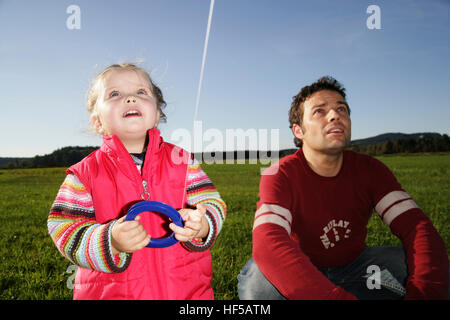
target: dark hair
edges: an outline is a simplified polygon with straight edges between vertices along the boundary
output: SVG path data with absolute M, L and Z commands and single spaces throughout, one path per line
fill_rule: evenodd
M 305 100 L 313 94 L 319 91 L 324 90 L 331 90 L 339 93 L 345 100 L 346 96 L 345 89 L 342 84 L 332 77 L 328 76 L 324 76 L 319 79 L 315 82 L 308 86 L 303 87 L 298 94 L 294 96 L 291 105 L 289 112 L 289 116 L 290 128 L 292 129 L 293 125 L 296 124 L 301 125 L 302 123 L 304 111 L 304 104 Z M 302 141 L 294 136 L 294 142 L 297 147 L 302 147 Z M 348 106 L 348 112 L 350 115 L 350 109 Z

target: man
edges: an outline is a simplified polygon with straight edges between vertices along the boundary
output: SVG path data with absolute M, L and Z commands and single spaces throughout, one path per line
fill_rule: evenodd
M 238 277 L 239 299 L 446 299 L 449 277 L 449 267 L 445 244 L 431 222 L 406 191 L 405 192 L 387 167 L 376 159 L 344 149 L 349 145 L 351 136 L 350 109 L 346 101 L 345 89 L 332 77 L 324 77 L 304 88 L 293 98 L 289 120 L 299 151 L 280 160 L 275 174 L 263 174 L 260 184 L 260 200 L 257 205 L 253 229 L 253 258 L 248 261 Z M 368 222 L 373 209 L 402 242 L 403 247 L 366 247 L 365 242 Z

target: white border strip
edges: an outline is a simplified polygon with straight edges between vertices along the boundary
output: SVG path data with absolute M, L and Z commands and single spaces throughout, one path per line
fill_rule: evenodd
M 412 197 L 406 192 L 402 191 L 392 191 L 386 195 L 379 201 L 375 207 L 376 212 L 381 216 L 386 209 L 394 203 L 398 201 L 408 199 Z
M 292 221 L 292 216 L 289 210 L 278 205 L 274 204 L 267 204 L 265 203 L 261 205 L 261 207 L 256 211 L 255 216 L 255 220 L 259 216 L 264 213 L 270 212 L 275 213 L 285 218 L 291 225 Z
M 286 221 L 286 220 L 279 216 L 275 214 L 268 214 L 266 215 L 261 215 L 257 218 L 256 218 L 254 222 L 253 229 L 254 230 L 259 226 L 263 224 L 270 223 L 283 227 L 287 232 L 290 236 L 291 230 L 290 224 Z
M 386 213 L 383 218 L 383 222 L 389 226 L 394 219 L 403 213 L 411 209 L 415 208 L 419 208 L 417 204 L 411 199 L 399 203 L 391 207 Z

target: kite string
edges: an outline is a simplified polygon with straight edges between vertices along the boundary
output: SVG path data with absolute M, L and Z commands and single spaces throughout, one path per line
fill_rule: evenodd
M 194 135 L 195 123 L 197 119 L 198 113 L 198 109 L 200 98 L 204 71 L 206 60 L 208 44 L 209 36 L 211 27 L 212 17 L 214 5 L 215 0 L 210 0 L 210 8 L 208 18 L 207 27 L 204 46 L 203 51 L 202 61 L 200 75 L 195 106 L 193 123 L 192 132 L 193 137 Z M 185 195 L 187 196 L 186 186 L 187 182 L 187 177 L 189 165 L 188 163 L 186 170 L 185 181 L 185 185 L 183 195 L 182 205 L 181 208 L 184 208 Z M 194 151 L 193 149 L 191 153 Z M 191 145 L 192 148 L 194 147 Z
M 194 118 L 194 124 L 196 120 L 198 113 L 198 109 L 200 98 L 203 76 L 205 65 L 207 53 L 208 43 L 211 25 L 213 11 L 214 5 L 215 0 L 211 0 L 209 13 L 205 41 L 203 52 L 202 62 L 200 76 L 197 94 L 195 107 Z

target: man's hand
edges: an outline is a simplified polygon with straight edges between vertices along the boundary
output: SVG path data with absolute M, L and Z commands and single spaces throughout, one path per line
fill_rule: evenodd
M 183 219 L 184 223 L 184 228 L 178 226 L 173 223 L 170 224 L 169 227 L 174 233 L 177 240 L 184 242 L 190 241 L 194 238 L 203 238 L 207 236 L 209 232 L 209 223 L 205 217 L 206 209 L 203 205 L 199 204 L 196 210 L 190 209 L 182 209 L 178 210 Z
M 125 216 L 119 219 L 114 225 L 111 232 L 111 243 L 113 256 L 121 252 L 126 252 L 130 253 L 141 249 L 145 247 L 149 242 L 151 238 L 147 233 L 143 226 L 139 223 L 140 217 L 138 214 L 133 221 L 124 221 Z

